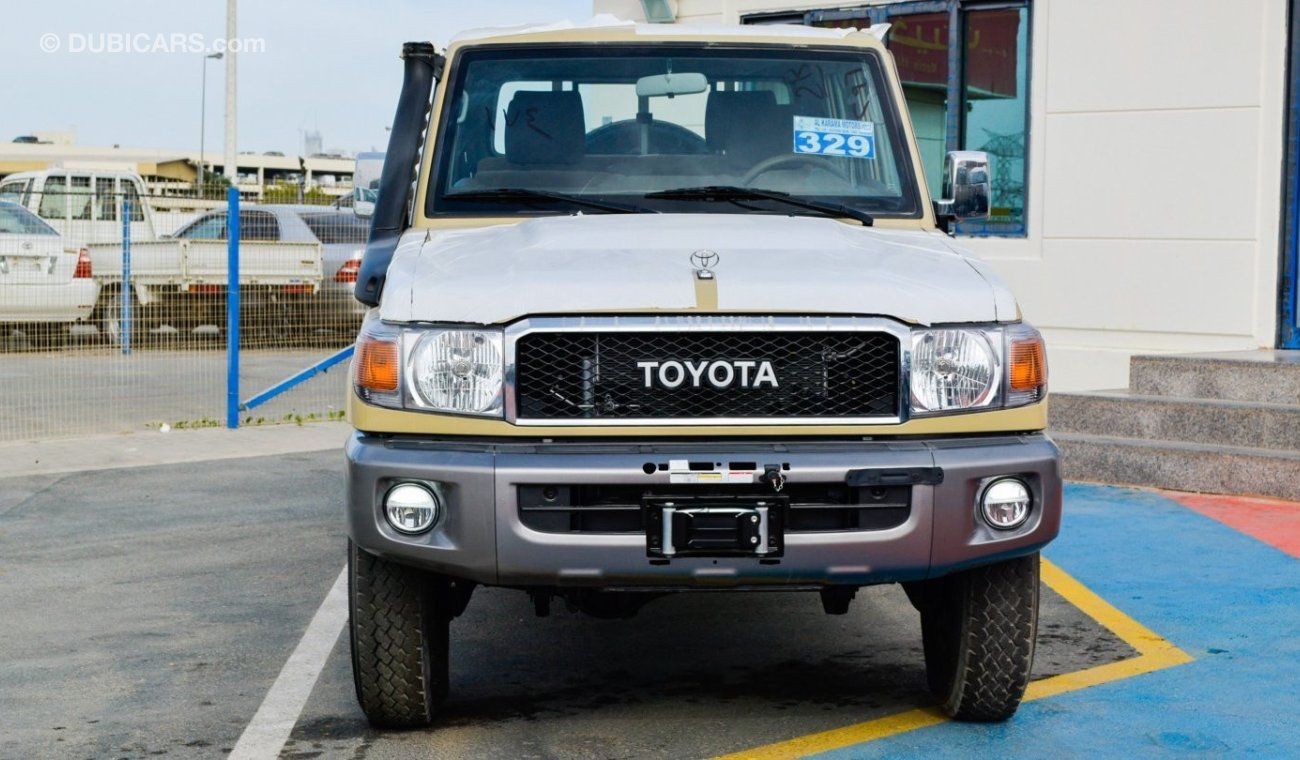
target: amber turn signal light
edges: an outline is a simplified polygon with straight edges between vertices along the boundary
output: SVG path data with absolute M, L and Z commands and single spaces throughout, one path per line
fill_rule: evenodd
M 1036 334 L 1031 337 L 1012 341 L 1010 349 L 1010 386 L 1012 391 L 1032 391 L 1046 384 L 1047 376 L 1045 346 L 1041 336 Z
M 378 392 L 395 392 L 399 385 L 399 352 L 397 342 L 378 340 L 372 337 L 363 337 L 357 344 L 355 359 L 357 384 L 362 388 Z

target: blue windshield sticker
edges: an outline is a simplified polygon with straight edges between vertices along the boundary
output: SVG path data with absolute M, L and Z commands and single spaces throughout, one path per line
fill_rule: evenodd
M 798 154 L 824 155 L 866 159 L 875 159 L 874 123 L 870 122 L 817 117 L 795 116 L 793 126 L 794 131 L 793 151 Z

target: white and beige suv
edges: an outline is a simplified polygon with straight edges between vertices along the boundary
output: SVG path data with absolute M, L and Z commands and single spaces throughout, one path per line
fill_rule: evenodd
M 1046 436 L 1046 369 L 1043 343 L 1000 278 L 943 232 L 952 220 L 988 214 L 989 175 L 983 154 L 950 153 L 942 200 L 931 201 L 883 31 L 600 24 L 468 35 L 440 53 L 425 43 L 405 46 L 405 79 L 356 295 L 372 308 L 358 337 L 349 417 L 357 431 L 347 444 L 352 662 L 360 704 L 376 726 L 429 724 L 446 695 L 451 624 L 479 584 L 520 589 L 544 615 L 554 597 L 598 616 L 628 616 L 659 594 L 709 589 L 818 591 L 827 613 L 843 614 L 860 586 L 901 582 L 921 615 L 929 686 L 950 716 L 1001 721 L 1016 711 L 1029 677 L 1037 622 L 1039 550 L 1058 533 L 1062 496 L 1056 448 Z

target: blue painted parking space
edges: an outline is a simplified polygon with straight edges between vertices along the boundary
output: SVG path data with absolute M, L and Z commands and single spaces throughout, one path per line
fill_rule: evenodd
M 1300 702 L 1296 685 L 1300 680 L 1300 559 L 1184 507 L 1158 493 L 1074 483 L 1067 488 L 1065 519 L 1060 537 L 1044 556 L 1101 598 L 1190 656 L 1189 662 L 1027 702 L 1007 724 L 984 725 L 943 722 L 818 755 L 823 758 L 1022 756 L 1044 757 L 1219 756 L 1294 757 L 1300 744 L 1300 726 L 1294 717 Z

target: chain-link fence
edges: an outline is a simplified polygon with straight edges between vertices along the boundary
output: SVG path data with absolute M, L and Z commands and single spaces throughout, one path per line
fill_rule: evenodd
M 351 295 L 369 223 L 336 199 L 299 191 L 266 193 L 260 203 L 241 201 L 236 226 L 220 186 L 201 194 L 188 185 L 150 194 L 139 177 L 129 172 L 50 170 L 6 177 L 0 183 L 0 392 L 6 400 L 0 414 L 0 440 L 227 424 L 227 398 L 236 386 L 239 400 L 257 404 L 240 412 L 241 425 L 341 417 L 346 388 L 346 356 L 364 309 Z M 231 278 L 229 230 L 238 226 L 237 278 Z M 227 304 L 238 301 L 238 320 L 229 320 Z M 232 347 L 239 363 L 228 364 Z

